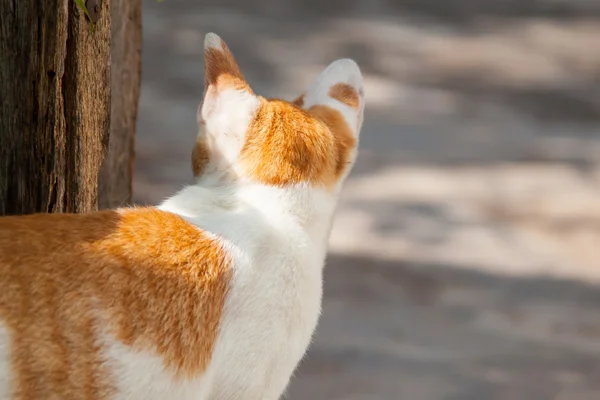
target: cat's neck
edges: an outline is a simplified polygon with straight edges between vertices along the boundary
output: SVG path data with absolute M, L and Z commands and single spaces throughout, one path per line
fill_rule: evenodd
M 221 215 L 225 218 L 235 218 L 240 215 L 252 213 L 258 215 L 274 228 L 286 229 L 292 223 L 312 237 L 314 241 L 325 243 L 328 239 L 336 203 L 336 196 L 323 189 L 318 189 L 304 185 L 299 185 L 292 187 L 281 188 L 255 183 L 236 183 L 225 185 L 207 180 L 201 180 L 194 185 L 186 187 L 160 205 L 160 209 L 176 213 L 186 218 L 201 220 L 206 216 Z

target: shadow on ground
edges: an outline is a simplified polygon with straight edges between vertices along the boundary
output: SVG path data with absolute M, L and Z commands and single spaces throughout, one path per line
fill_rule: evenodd
M 482 273 L 473 269 L 462 269 L 454 265 L 434 265 L 331 254 L 325 270 L 325 297 L 323 315 L 312 347 L 293 381 L 289 394 L 291 399 L 459 399 L 464 400 L 597 399 L 600 392 L 600 288 L 575 281 L 557 280 L 542 277 L 518 278 Z

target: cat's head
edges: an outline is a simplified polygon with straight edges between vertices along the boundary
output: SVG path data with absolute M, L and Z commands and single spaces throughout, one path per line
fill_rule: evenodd
M 199 134 L 192 155 L 193 172 L 197 179 L 210 176 L 226 182 L 249 181 L 282 187 L 300 184 L 306 184 L 331 190 L 337 190 L 354 164 L 363 117 L 364 101 L 362 75 L 356 63 L 348 59 L 336 60 L 322 72 L 304 94 L 292 102 L 276 99 L 266 99 L 254 93 L 242 74 L 231 52 L 221 38 L 210 32 L 206 36 L 204 45 L 205 67 L 205 91 L 203 100 L 198 109 Z

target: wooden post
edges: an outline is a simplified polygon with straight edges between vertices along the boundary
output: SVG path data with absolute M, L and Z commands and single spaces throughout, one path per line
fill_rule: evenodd
M 111 0 L 87 0 L 88 8 L 98 1 L 95 13 L 98 18 L 92 31 L 89 22 L 73 0 L 1 0 L 0 8 L 0 215 L 40 212 L 86 212 L 96 209 L 98 204 L 98 173 L 109 143 L 111 89 L 110 84 Z

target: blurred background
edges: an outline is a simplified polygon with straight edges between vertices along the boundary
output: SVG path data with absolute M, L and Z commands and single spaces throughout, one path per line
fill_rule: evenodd
M 329 62 L 342 57 L 354 58 L 364 71 L 367 105 L 358 161 L 342 193 L 325 274 L 325 297 L 322 317 L 312 346 L 290 386 L 289 399 L 457 399 L 523 399 L 600 400 L 600 73 L 600 0 L 164 0 L 144 0 L 142 88 L 136 145 L 135 202 L 156 204 L 191 180 L 190 154 L 196 135 L 196 108 L 203 94 L 203 36 L 213 30 L 228 43 L 254 90 L 261 95 L 294 99 Z

